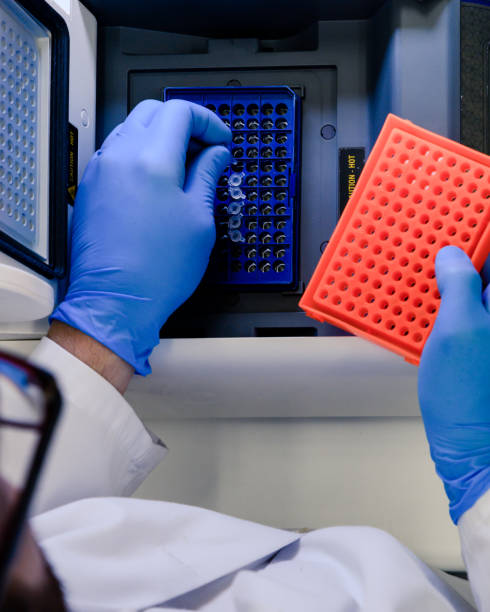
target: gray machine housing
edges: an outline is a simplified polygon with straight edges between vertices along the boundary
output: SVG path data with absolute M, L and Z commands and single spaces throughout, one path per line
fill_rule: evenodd
M 237 6 L 221 13 L 221 19 L 188 20 L 192 1 L 173 8 L 167 3 L 144 3 L 137 13 L 126 3 L 118 4 L 117 12 L 110 2 L 86 1 L 99 20 L 98 145 L 138 102 L 146 98 L 162 99 L 164 87 L 290 85 L 302 96 L 302 153 L 300 245 L 300 287 L 294 293 L 258 292 L 233 293 L 203 288 L 164 326 L 161 337 L 336 336 L 345 333 L 330 325 L 314 322 L 298 309 L 297 303 L 339 218 L 339 148 L 364 147 L 367 156 L 389 111 L 458 141 L 460 132 L 459 34 L 461 5 L 458 0 L 434 0 L 422 3 L 414 0 L 390 0 L 386 2 L 351 3 L 349 12 L 338 3 L 267 3 L 266 15 L 261 2 L 247 2 L 247 18 L 241 19 Z M 274 9 L 283 19 L 273 20 Z M 127 27 L 128 22 L 142 27 Z

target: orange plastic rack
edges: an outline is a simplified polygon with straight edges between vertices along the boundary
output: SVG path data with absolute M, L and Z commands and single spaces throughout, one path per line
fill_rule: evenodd
M 327 322 L 372 341 L 400 355 L 413 364 L 418 364 L 424 344 L 436 318 L 440 300 L 434 270 L 435 256 L 442 247 L 451 244 L 462 248 L 471 258 L 476 268 L 480 270 L 490 250 L 490 157 L 389 114 L 360 177 L 357 185 L 324 252 L 300 303 L 308 315 L 322 322 Z

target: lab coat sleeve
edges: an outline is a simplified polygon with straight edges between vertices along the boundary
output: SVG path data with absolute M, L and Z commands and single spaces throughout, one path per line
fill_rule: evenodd
M 162 459 L 167 449 L 159 439 L 146 429 L 122 395 L 107 381 L 88 366 L 48 338 L 44 338 L 36 348 L 30 358 L 32 362 L 49 371 L 55 376 L 63 398 L 63 408 L 48 455 L 33 504 L 31 514 L 37 514 L 79 499 L 100 496 L 123 496 L 132 494 L 149 473 Z
M 488 490 L 472 507 L 463 514 L 458 523 L 463 558 L 466 566 L 474 597 L 480 611 L 490 611 L 490 583 L 489 579 L 490 571 L 490 490 Z

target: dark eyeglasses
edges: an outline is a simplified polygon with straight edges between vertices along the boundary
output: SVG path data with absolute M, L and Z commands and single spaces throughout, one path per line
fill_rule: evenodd
M 61 408 L 61 397 L 53 377 L 45 371 L 26 362 L 25 360 L 0 351 L 0 477 L 16 490 L 15 501 L 7 503 L 7 499 L 0 499 L 0 603 L 5 590 L 9 567 L 15 555 L 16 548 L 43 463 Z

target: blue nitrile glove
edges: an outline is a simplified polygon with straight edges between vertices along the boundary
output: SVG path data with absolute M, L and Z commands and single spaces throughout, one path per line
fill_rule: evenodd
M 420 405 L 432 457 L 449 499 L 451 517 L 456 524 L 461 515 L 475 503 L 490 486 L 490 316 L 482 292 L 482 282 L 471 261 L 464 252 L 451 246 L 441 250 L 436 257 L 436 272 L 438 285 L 442 300 L 437 319 L 423 352 L 419 370 L 418 389 Z
M 82 331 L 102 343 L 144 375 L 151 372 L 148 360 L 152 350 L 159 341 L 159 330 L 168 317 L 194 292 L 206 269 L 215 238 L 213 204 L 217 180 L 229 161 L 229 150 L 223 145 L 231 140 L 231 132 L 215 114 L 201 106 L 178 100 L 163 103 L 148 99 L 136 107 L 122 124 L 115 128 L 88 164 L 77 194 L 72 227 L 70 284 L 66 297 L 53 313 L 52 317 Z M 191 137 L 206 146 L 186 169 L 186 154 Z

